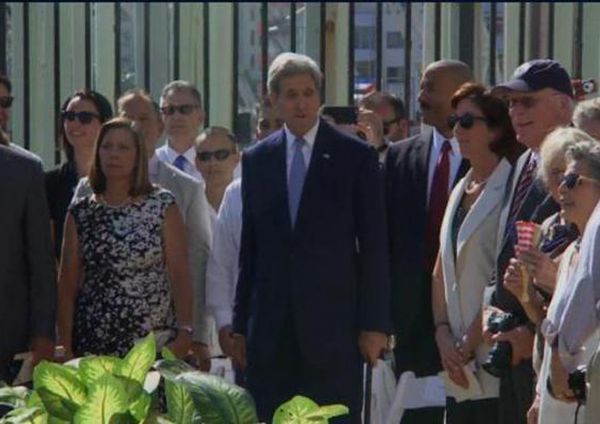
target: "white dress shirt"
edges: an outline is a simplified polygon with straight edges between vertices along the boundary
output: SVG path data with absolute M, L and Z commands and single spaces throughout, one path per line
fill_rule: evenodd
M 451 151 L 449 152 L 450 158 L 450 170 L 448 182 L 448 193 L 451 192 L 462 160 L 462 156 L 459 149 L 458 141 L 454 138 L 448 139 L 441 134 L 433 127 L 433 142 L 429 159 L 428 178 L 427 199 L 430 199 L 432 182 L 436 166 L 440 156 L 442 147 L 445 140 L 449 140 L 451 147 Z
M 302 151 L 305 161 L 306 168 L 308 169 L 315 141 L 319 126 L 320 121 L 317 118 L 316 124 L 303 135 L 296 135 L 291 132 L 287 125 L 284 125 L 284 129 L 286 138 L 287 153 L 286 158 L 288 180 L 289 178 L 294 152 L 294 141 L 299 137 L 303 138 L 305 142 L 302 148 Z
M 231 324 L 238 274 L 238 265 L 242 223 L 242 208 L 241 179 L 236 179 L 226 189 L 213 230 L 213 238 L 212 247 L 207 266 L 207 304 L 210 312 L 214 317 L 218 329 Z
M 577 365 L 575 361 L 589 337 L 597 331 L 600 325 L 599 315 L 600 305 L 600 203 L 598 203 L 589 219 L 581 240 L 579 259 L 571 283 L 565 289 L 564 297 L 567 299 L 561 313 L 557 314 L 555 322 L 555 328 L 546 328 L 546 338 L 552 344 L 551 334 L 553 330 L 557 330 L 559 349 L 561 360 L 568 370 Z
M 196 157 L 196 150 L 194 145 L 182 154 L 186 160 L 183 171 L 187 174 L 193 177 L 199 181 L 204 181 L 202 176 L 196 167 L 195 159 Z M 159 160 L 174 166 L 174 161 L 181 155 L 173 149 L 167 141 L 164 145 L 157 149 L 155 153 Z

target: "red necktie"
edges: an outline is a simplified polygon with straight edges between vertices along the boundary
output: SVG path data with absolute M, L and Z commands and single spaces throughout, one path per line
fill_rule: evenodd
M 431 187 L 431 191 L 429 201 L 428 215 L 426 232 L 425 261 L 426 270 L 429 275 L 432 272 L 438 252 L 439 246 L 439 233 L 448 198 L 449 179 L 450 167 L 450 158 L 451 146 L 449 141 L 445 140 L 442 146 L 434 172 Z

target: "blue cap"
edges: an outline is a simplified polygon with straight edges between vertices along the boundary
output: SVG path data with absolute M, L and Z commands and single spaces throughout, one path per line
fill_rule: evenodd
M 572 97 L 574 96 L 570 77 L 568 73 L 559 62 L 551 59 L 537 59 L 521 64 L 514 72 L 511 79 L 507 82 L 496 86 L 491 90 L 494 94 L 504 91 L 533 92 L 547 88 L 551 88 Z

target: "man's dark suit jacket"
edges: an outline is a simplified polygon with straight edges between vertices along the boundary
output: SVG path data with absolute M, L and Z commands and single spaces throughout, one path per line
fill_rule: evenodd
M 15 353 L 26 349 L 32 336 L 46 336 L 54 340 L 56 297 L 55 264 L 50 235 L 50 219 L 44 189 L 43 173 L 39 163 L 0 145 L 0 336 L 0 380 L 10 360 Z
M 391 272 L 391 296 L 392 319 L 397 340 L 396 355 L 396 367 L 398 373 L 410 370 L 421 376 L 436 374 L 441 368 L 438 350 L 434 340 L 431 292 L 431 271 L 425 269 L 425 247 L 427 216 L 427 194 L 429 161 L 433 140 L 433 130 L 429 129 L 418 135 L 396 143 L 389 148 L 385 166 L 385 179 Z M 455 179 L 454 184 L 463 177 L 469 166 L 467 161 L 463 160 Z
M 389 333 L 389 279 L 386 228 L 382 178 L 375 152 L 364 143 L 340 132 L 321 120 L 318 130 L 306 176 L 295 227 L 292 228 L 288 205 L 285 131 L 280 130 L 243 154 L 242 181 L 243 215 L 239 275 L 233 321 L 234 331 L 247 336 L 249 368 L 253 366 L 251 352 L 255 361 L 266 364 L 279 354 L 277 347 L 286 330 L 284 324 L 290 316 L 302 357 L 317 364 L 335 364 L 340 358 L 358 354 L 357 340 L 361 329 Z

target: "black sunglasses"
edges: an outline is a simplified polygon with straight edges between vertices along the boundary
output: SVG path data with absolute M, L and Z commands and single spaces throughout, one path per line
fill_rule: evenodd
M 61 115 L 64 122 L 65 121 L 73 121 L 76 119 L 82 124 L 90 124 L 94 118 L 100 120 L 100 116 L 99 114 L 87 111 L 73 112 L 75 111 L 62 111 Z
M 160 108 L 161 112 L 165 115 L 170 116 L 175 114 L 175 112 L 178 112 L 183 115 L 188 115 L 192 113 L 194 109 L 199 108 L 199 106 L 197 105 L 185 104 L 184 105 L 174 106 L 172 105 L 168 106 L 164 106 Z
M 199 161 L 204 162 L 208 162 L 214 157 L 218 161 L 223 161 L 227 159 L 230 155 L 234 153 L 234 150 L 221 149 L 214 151 L 209 151 L 197 152 L 197 157 Z
M 13 96 L 4 96 L 0 97 L 0 107 L 6 109 L 10 108 L 13 102 L 14 98 Z
M 587 180 L 595 184 L 600 184 L 599 182 L 591 178 L 586 177 L 580 175 L 576 173 L 570 173 L 564 175 L 561 180 L 561 184 L 565 184 L 564 185 L 566 189 L 571 190 L 583 180 Z
M 448 119 L 448 125 L 451 129 L 455 127 L 457 123 L 464 129 L 468 129 L 472 128 L 476 120 L 479 120 L 486 123 L 488 122 L 487 118 L 479 116 L 475 116 L 468 112 L 460 116 L 455 115 L 451 115 Z

